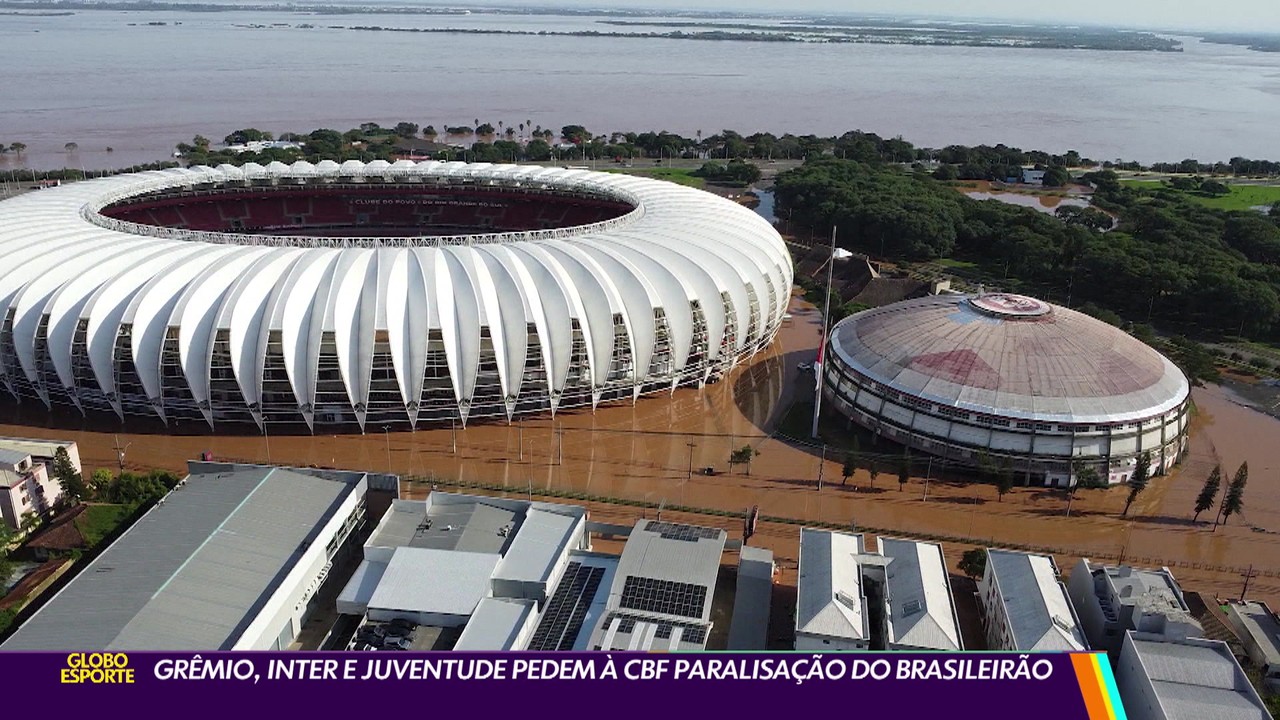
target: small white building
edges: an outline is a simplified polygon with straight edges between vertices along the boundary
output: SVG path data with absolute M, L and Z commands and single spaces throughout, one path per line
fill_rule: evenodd
M 1265 603 L 1232 601 L 1228 604 L 1226 612 L 1228 622 L 1241 641 L 1251 661 L 1262 670 L 1264 683 L 1270 692 L 1280 694 L 1280 620 Z
M 1115 671 L 1118 692 L 1129 720 L 1270 720 L 1270 716 L 1256 690 L 1224 642 L 1199 638 L 1171 641 L 1156 636 L 1128 631 L 1124 636 Z
M 978 585 L 988 646 L 993 650 L 1031 651 L 1081 651 L 1089 649 L 1064 585 L 1058 579 L 1058 571 L 1052 556 L 993 549 L 988 548 L 984 574 Z
M 50 441 L 7 438 L 0 438 L 0 519 L 11 528 L 18 529 L 21 525 L 23 516 L 30 512 L 42 518 L 49 513 L 62 497 L 61 485 L 52 475 L 53 456 L 58 448 L 66 448 L 72 464 L 78 472 L 81 467 L 76 443 L 68 441 Z
M 1021 181 L 1023 184 L 1036 185 L 1043 185 L 1043 183 L 1046 171 L 1032 168 L 1023 168 L 1021 172 Z
M 1107 651 L 1114 661 L 1120 650 L 1126 630 L 1159 636 L 1170 641 L 1203 636 L 1203 628 L 1191 613 L 1186 603 L 1181 589 L 1168 568 L 1149 570 L 1124 566 L 1095 566 L 1083 557 L 1072 570 L 1068 584 L 1068 593 L 1091 649 Z
M 866 546 L 862 535 L 806 528 L 801 533 L 795 649 L 800 650 L 962 650 L 963 645 L 942 549 L 937 544 L 890 537 L 878 538 L 879 553 Z
M 847 534 L 809 528 L 802 528 L 799 555 L 799 571 L 795 625 L 795 650 L 800 651 L 865 650 L 871 646 L 867 601 L 863 591 L 863 580 L 858 558 L 864 555 L 863 536 L 859 534 Z

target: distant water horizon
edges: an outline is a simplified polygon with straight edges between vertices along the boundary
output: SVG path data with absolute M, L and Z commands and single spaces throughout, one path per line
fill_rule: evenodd
M 0 143 L 26 143 L 25 156 L 0 155 L 0 171 L 20 167 L 105 169 L 170 159 L 174 146 L 200 133 L 217 141 L 237 128 L 254 127 L 276 133 L 412 121 L 422 126 L 531 123 L 556 130 L 565 124 L 582 124 L 594 132 L 666 130 L 692 137 L 698 130 L 836 135 L 855 129 L 903 138 L 919 146 L 1002 144 L 1059 153 L 1073 149 L 1094 160 L 1225 161 L 1235 156 L 1280 160 L 1280 55 L 1182 37 L 1183 53 L 860 44 L 790 43 L 522 35 L 493 35 L 358 31 L 347 27 L 509 29 L 524 32 L 602 30 L 601 17 L 582 15 L 310 15 L 280 12 L 165 12 L 80 11 L 64 16 L 0 15 L 0 40 L 9 52 L 12 66 L 0 78 Z

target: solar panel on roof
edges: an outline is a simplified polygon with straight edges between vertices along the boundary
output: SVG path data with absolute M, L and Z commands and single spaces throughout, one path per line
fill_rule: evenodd
M 717 529 L 672 523 L 651 521 L 646 527 L 647 530 L 658 534 L 664 539 L 693 542 L 703 539 L 714 539 L 718 537 L 721 531 Z
M 545 610 L 528 648 L 530 650 L 572 650 L 584 622 L 592 600 L 604 576 L 604 567 L 585 567 L 577 562 L 570 562 Z
M 637 576 L 631 576 L 626 578 L 619 603 L 620 607 L 640 611 L 697 618 L 701 617 L 707 591 L 705 586 Z
M 697 624 L 668 621 L 657 621 L 652 619 L 630 615 L 625 613 L 611 613 L 605 619 L 601 626 L 608 627 L 613 621 L 618 620 L 617 634 L 622 634 L 634 632 L 637 623 L 644 622 L 658 624 L 655 634 L 655 639 L 669 639 L 673 636 L 675 629 L 679 628 L 682 632 L 680 642 L 700 645 L 706 642 L 707 626 Z

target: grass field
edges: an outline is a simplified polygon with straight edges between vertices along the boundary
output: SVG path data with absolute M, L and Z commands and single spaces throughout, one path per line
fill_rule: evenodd
M 1208 207 L 1225 210 L 1245 210 L 1260 206 L 1267 206 L 1280 201 L 1280 186 L 1248 185 L 1229 184 L 1231 192 L 1228 196 L 1212 197 L 1196 193 L 1184 192 L 1185 196 L 1191 200 Z M 1163 185 L 1162 181 L 1125 179 L 1122 183 L 1146 189 L 1156 189 Z
M 124 505 L 108 504 L 93 504 L 88 506 L 82 514 L 74 520 L 90 547 L 96 546 L 106 537 L 112 534 L 128 517 L 131 511 L 130 507 Z
M 607 172 L 616 172 L 670 181 L 682 185 L 698 188 L 704 188 L 705 180 L 694 175 L 695 169 L 666 168 L 656 167 L 654 168 L 629 168 L 625 169 L 609 168 Z

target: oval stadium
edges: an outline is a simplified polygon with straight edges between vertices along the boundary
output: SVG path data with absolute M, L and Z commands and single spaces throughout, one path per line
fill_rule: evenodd
M 1185 375 L 1164 356 L 1119 329 L 1081 313 L 1024 296 L 996 293 L 972 295 L 949 294 L 904 301 L 853 315 L 837 324 L 831 334 L 824 369 L 824 397 L 850 421 L 902 444 L 959 465 L 980 466 L 987 455 L 993 465 L 1010 467 L 1019 481 L 1063 485 L 1073 482 L 1073 460 L 1089 464 L 1109 483 L 1127 482 L 1142 452 L 1151 452 L 1153 474 L 1165 471 L 1185 451 L 1190 387 Z
M 793 267 L 785 245 L 769 223 L 745 207 L 699 190 L 627 175 L 531 166 L 448 163 L 327 162 L 173 169 L 112 177 L 35 191 L 0 204 L 0 386 L 20 402 L 108 417 L 153 419 L 218 428 L 239 425 L 315 431 L 495 419 L 636 398 L 641 395 L 711 381 L 773 341 L 789 298 Z

